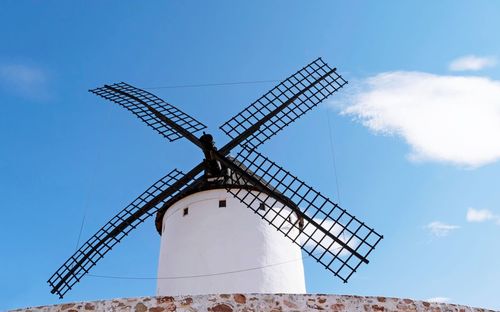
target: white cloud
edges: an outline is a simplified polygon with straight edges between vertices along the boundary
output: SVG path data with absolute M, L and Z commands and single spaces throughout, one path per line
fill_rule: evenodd
M 446 297 L 436 297 L 432 298 L 429 298 L 424 301 L 430 302 L 443 303 L 447 303 L 451 301 L 451 299 Z
M 449 66 L 449 69 L 453 71 L 475 71 L 494 66 L 497 64 L 497 60 L 492 57 L 480 57 L 472 55 L 466 55 L 468 56 L 461 57 L 452 61 Z
M 45 72 L 39 68 L 22 64 L 0 64 L 0 85 L 6 89 L 26 97 L 33 98 L 45 97 L 47 94 L 46 86 L 47 80 L 47 76 Z
M 446 162 L 469 167 L 475 167 L 494 162 L 500 158 L 500 86 L 500 82 L 483 77 L 443 76 L 420 72 L 385 72 L 369 78 L 364 81 L 346 97 L 347 104 L 341 108 L 343 114 L 353 116 L 374 132 L 400 136 L 411 146 L 410 159 L 418 161 L 431 161 Z
M 466 220 L 469 222 L 481 222 L 493 220 L 500 224 L 500 216 L 493 214 L 494 213 L 487 209 L 479 209 L 469 208 L 466 215 Z
M 459 226 L 446 224 L 438 221 L 434 221 L 434 222 L 429 223 L 425 228 L 429 230 L 431 234 L 432 234 L 437 237 L 443 237 L 449 235 L 450 232 L 459 228 Z

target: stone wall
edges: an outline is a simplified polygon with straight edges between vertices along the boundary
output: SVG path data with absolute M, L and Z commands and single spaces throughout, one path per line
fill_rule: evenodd
M 181 296 L 171 297 L 144 297 L 86 302 L 68 303 L 58 305 L 37 307 L 14 310 L 20 312 L 36 311 L 51 312 L 59 311 L 72 312 L 115 311 L 148 312 L 166 312 L 173 311 L 192 312 L 196 311 L 219 312 L 231 312 L 235 311 L 252 312 L 267 311 L 271 312 L 290 311 L 327 311 L 331 312 L 352 311 L 370 312 L 395 311 L 466 312 L 492 311 L 484 309 L 451 304 L 426 302 L 395 298 L 350 296 L 313 294 L 222 294 L 216 295 Z

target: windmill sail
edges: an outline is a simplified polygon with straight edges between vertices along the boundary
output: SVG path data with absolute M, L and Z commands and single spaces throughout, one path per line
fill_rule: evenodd
M 90 90 L 89 91 L 99 96 L 116 103 L 130 111 L 149 126 L 170 141 L 174 141 L 184 136 L 184 131 L 193 134 L 206 128 L 206 126 L 194 118 L 178 109 L 172 105 L 167 103 L 153 94 L 122 82 Z M 165 117 L 183 129 L 179 131 L 164 121 Z
M 223 124 L 220 129 L 233 139 L 227 148 L 232 149 L 238 143 L 251 149 L 255 149 L 290 124 L 310 110 L 347 83 L 340 75 L 320 58 L 318 58 L 276 86 L 242 111 Z
M 266 189 L 250 191 L 243 189 L 227 188 L 228 191 L 293 242 L 297 244 L 310 256 L 346 283 L 362 263 L 368 263 L 367 257 L 383 237 L 379 234 L 325 196 L 321 194 L 287 171 L 258 152 L 242 149 L 235 159 L 240 163 L 239 167 L 246 173 L 256 178 Z M 257 186 L 254 181 L 248 183 Z M 244 178 L 240 173 L 240 179 Z
M 155 183 L 109 221 L 71 256 L 52 276 L 48 281 L 52 288 L 51 292 L 58 294 L 60 298 L 76 284 L 109 251 L 141 223 L 156 213 L 163 204 L 189 186 L 195 177 L 204 169 L 201 163 L 186 175 L 176 169 L 173 170 Z

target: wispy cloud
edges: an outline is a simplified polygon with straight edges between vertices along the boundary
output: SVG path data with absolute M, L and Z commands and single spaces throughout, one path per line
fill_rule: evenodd
M 343 101 L 341 108 L 343 114 L 352 116 L 375 133 L 395 135 L 402 137 L 411 147 L 409 158 L 416 161 L 432 161 L 445 162 L 468 167 L 476 167 L 497 161 L 500 157 L 500 141 L 498 137 L 500 129 L 500 82 L 484 77 L 452 76 L 444 76 L 421 72 L 395 71 L 397 72 L 386 72 L 370 77 L 361 82 Z
M 47 88 L 46 90 L 48 79 L 47 74 L 41 69 L 37 67 L 23 64 L 0 64 L 0 86 L 9 91 L 28 98 L 43 98 L 47 96 Z
M 481 57 L 473 55 L 468 55 L 456 59 L 452 61 L 449 65 L 449 69 L 453 71 L 475 71 L 494 66 L 497 64 L 497 60 L 492 57 Z
M 451 301 L 451 299 L 446 297 L 432 297 L 434 298 L 429 298 L 424 301 L 430 302 L 443 303 L 447 303 Z
M 499 216 L 495 214 L 491 211 L 487 209 L 480 209 L 468 208 L 466 216 L 466 220 L 469 222 L 477 222 L 494 221 L 498 224 L 500 225 L 500 216 Z
M 455 225 L 446 224 L 438 221 L 434 221 L 425 226 L 426 229 L 432 234 L 437 237 L 443 237 L 449 235 L 451 231 L 455 230 L 459 228 L 459 226 Z

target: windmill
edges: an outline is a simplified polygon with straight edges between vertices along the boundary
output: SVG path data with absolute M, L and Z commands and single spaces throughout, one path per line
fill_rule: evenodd
M 97 88 L 89 91 L 127 109 L 169 141 L 185 138 L 200 148 L 205 158 L 187 173 L 174 169 L 154 184 L 110 220 L 74 253 L 48 280 L 52 292 L 61 298 L 95 266 L 111 249 L 148 218 L 156 215 L 156 228 L 162 236 L 158 274 L 158 294 L 187 293 L 216 293 L 230 289 L 234 292 L 301 292 L 305 291 L 302 262 L 297 260 L 284 269 L 272 261 L 282 260 L 291 255 L 300 256 L 302 250 L 345 283 L 362 263 L 368 263 L 368 256 L 383 237 L 332 201 L 259 152 L 258 147 L 345 85 L 347 81 L 319 57 L 283 81 L 246 108 L 219 127 L 231 140 L 221 148 L 217 148 L 210 134 L 196 135 L 207 127 L 202 123 L 152 94 L 123 82 Z M 237 270 L 222 278 L 224 272 L 216 271 L 222 268 L 230 270 L 238 261 L 233 259 L 238 259 L 250 265 L 251 270 Z M 197 272 L 196 276 L 174 276 L 185 268 Z M 233 149 L 237 152 L 235 156 L 228 155 Z

